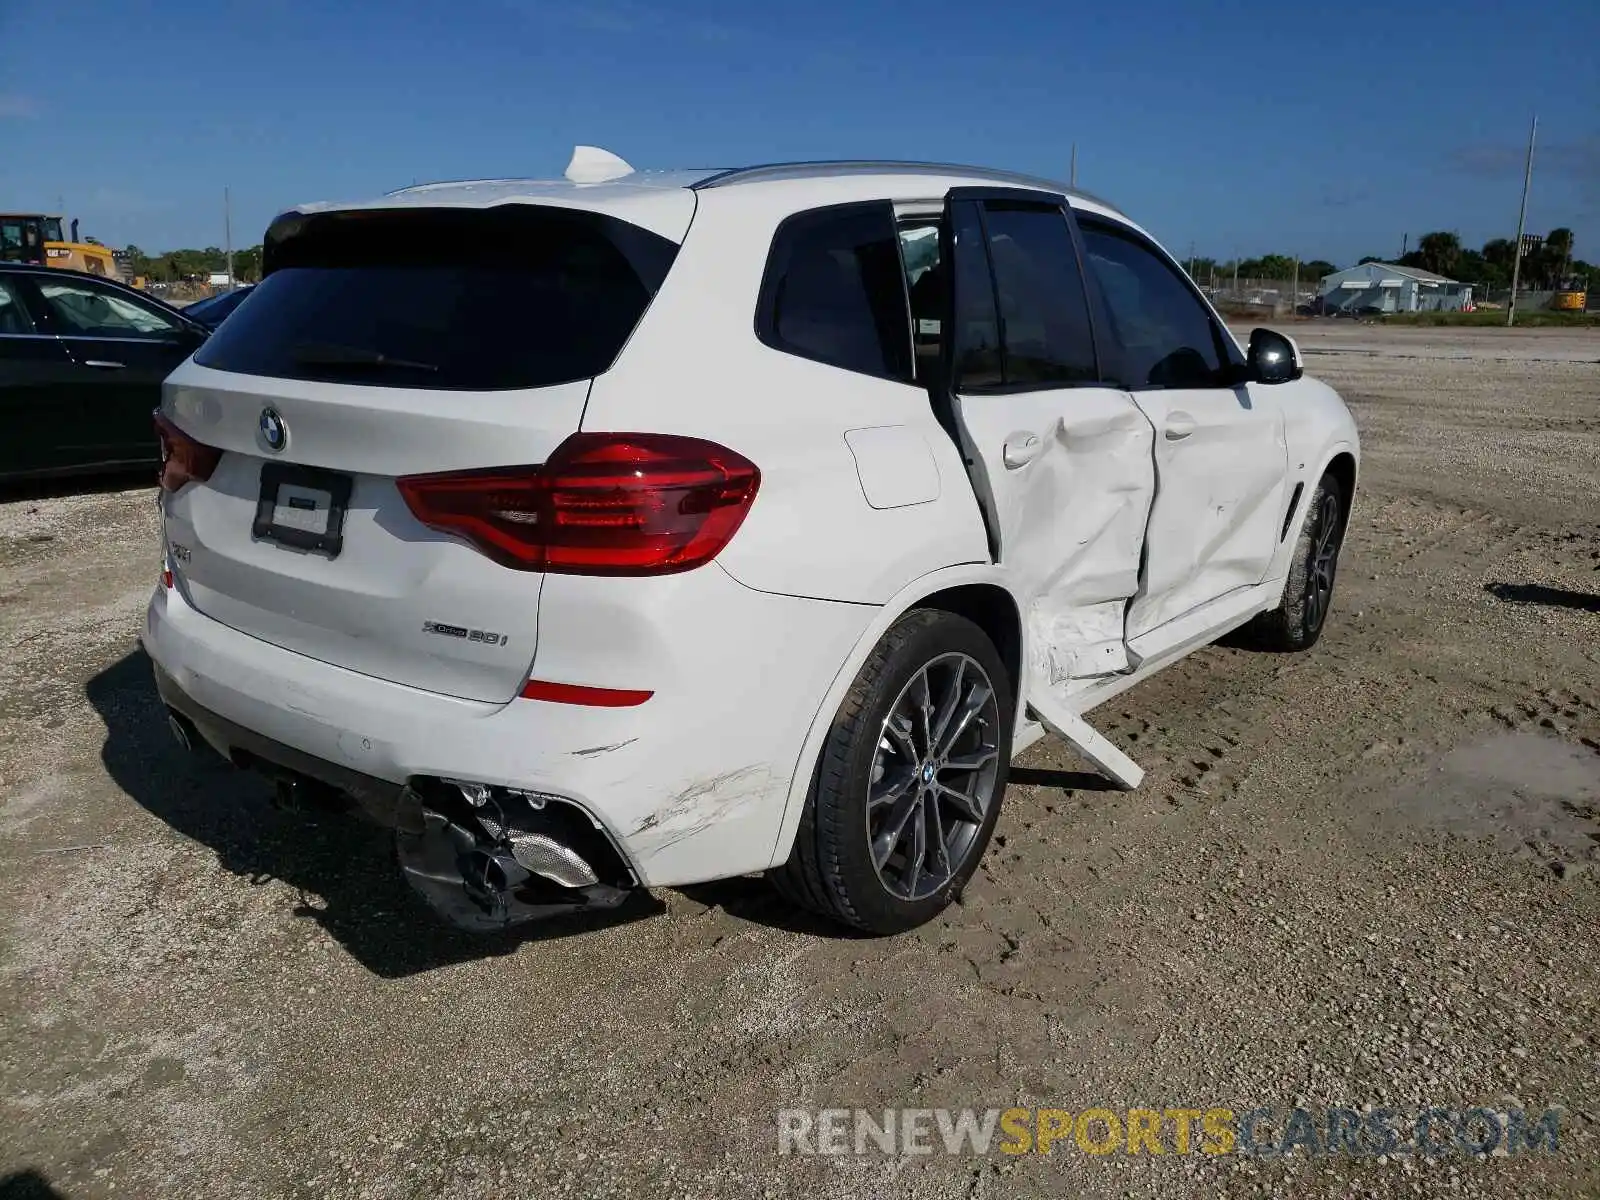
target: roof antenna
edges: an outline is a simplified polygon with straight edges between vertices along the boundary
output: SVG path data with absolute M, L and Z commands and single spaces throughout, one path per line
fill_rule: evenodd
M 574 148 L 572 157 L 564 175 L 569 181 L 580 184 L 601 183 L 621 178 L 633 173 L 635 169 L 620 157 L 599 147 L 579 145 Z

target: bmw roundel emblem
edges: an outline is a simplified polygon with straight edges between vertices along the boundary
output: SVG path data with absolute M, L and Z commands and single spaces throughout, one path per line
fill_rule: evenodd
M 259 420 L 259 429 L 264 442 L 269 449 L 275 452 L 283 450 L 288 441 L 288 429 L 282 417 L 275 409 L 269 407 L 262 410 Z

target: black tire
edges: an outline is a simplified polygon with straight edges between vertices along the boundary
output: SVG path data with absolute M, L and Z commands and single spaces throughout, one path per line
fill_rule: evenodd
M 1008 776 L 1014 719 L 1013 683 L 992 642 L 976 624 L 958 615 L 938 610 L 915 610 L 902 616 L 888 631 L 859 672 L 834 719 L 818 761 L 789 860 L 768 874 L 780 893 L 794 903 L 839 923 L 875 934 L 896 934 L 928 922 L 959 897 L 982 857 L 998 819 Z M 892 709 L 907 696 L 918 678 L 964 678 L 974 662 L 987 677 L 994 700 L 995 729 L 981 713 L 972 723 L 986 755 L 991 742 L 997 758 L 981 822 L 967 823 L 916 782 L 908 789 L 922 797 L 908 802 L 912 810 L 929 803 L 943 814 L 925 818 L 931 822 L 951 821 L 951 836 L 964 841 L 964 849 L 946 853 L 939 873 L 953 866 L 949 879 L 924 896 L 909 884 L 905 896 L 892 891 L 874 860 L 868 798 L 881 740 Z M 930 776 L 923 767 L 902 778 L 951 779 L 979 788 L 979 777 L 962 767 L 936 768 Z M 887 822 L 901 811 L 901 801 L 880 806 L 878 821 Z M 909 850 L 898 858 L 903 864 L 912 857 Z M 925 817 L 913 811 L 912 824 Z M 880 824 L 880 839 L 890 836 Z M 920 879 L 916 865 L 908 873 Z
M 1338 479 L 1326 473 L 1314 491 L 1296 543 L 1280 606 L 1255 618 L 1244 630 L 1246 643 L 1263 650 L 1289 652 L 1308 650 L 1319 640 L 1331 608 L 1340 550 L 1348 516 L 1347 501 Z M 1316 570 L 1319 558 L 1325 570 Z

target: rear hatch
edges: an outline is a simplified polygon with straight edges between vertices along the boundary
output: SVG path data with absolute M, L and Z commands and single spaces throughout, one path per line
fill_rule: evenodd
M 591 378 L 609 368 L 661 285 L 677 244 L 613 216 L 550 206 L 509 204 L 487 209 L 385 209 L 286 215 L 272 226 L 265 247 L 266 276 L 251 297 L 165 385 L 162 410 L 170 450 L 163 493 L 169 564 L 190 604 L 225 625 L 322 661 L 430 691 L 500 702 L 516 695 L 534 656 L 541 575 L 534 564 L 497 561 L 469 540 L 422 524 L 396 482 L 405 476 L 537 466 L 579 428 Z

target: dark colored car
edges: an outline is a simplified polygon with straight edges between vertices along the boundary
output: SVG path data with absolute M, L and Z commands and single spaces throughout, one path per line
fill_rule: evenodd
M 161 454 L 152 419 L 164 378 L 199 346 L 210 333 L 205 325 L 139 291 L 102 277 L 58 269 L 18 264 L 0 264 L 0 419 L 6 434 L 0 438 L 0 479 L 72 474 L 157 463 Z
M 252 291 L 255 285 L 244 285 L 233 290 L 208 297 L 187 306 L 182 310 L 185 316 L 206 326 L 211 329 L 217 328 L 239 305 Z

